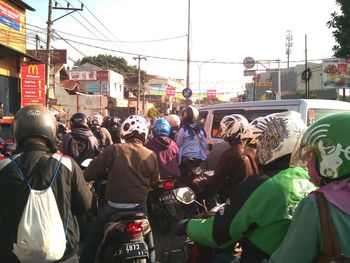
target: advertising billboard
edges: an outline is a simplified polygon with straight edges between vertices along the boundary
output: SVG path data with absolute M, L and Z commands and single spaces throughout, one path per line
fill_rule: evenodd
M 21 106 L 24 106 L 32 104 L 36 104 L 45 106 L 46 102 L 45 91 L 45 64 L 31 64 L 27 65 L 21 66 L 21 72 L 22 76 L 21 81 Z
M 324 89 L 330 89 L 335 88 L 339 89 L 346 88 L 350 88 L 350 58 L 334 58 L 332 59 L 323 59 L 322 64 L 322 81 Z
M 216 89 L 208 89 L 207 92 L 207 97 L 208 99 L 215 98 L 216 98 Z

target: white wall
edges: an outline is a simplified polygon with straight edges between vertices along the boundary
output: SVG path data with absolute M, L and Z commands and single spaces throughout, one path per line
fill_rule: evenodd
M 114 98 L 120 99 L 124 99 L 124 78 L 122 75 L 110 70 L 109 71 L 109 95 Z

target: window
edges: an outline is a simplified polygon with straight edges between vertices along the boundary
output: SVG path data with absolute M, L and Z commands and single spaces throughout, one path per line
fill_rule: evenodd
M 263 117 L 268 115 L 271 114 L 280 112 L 289 111 L 286 109 L 271 109 L 269 110 L 252 110 L 246 111 L 244 115 L 247 119 L 250 122 L 259 117 Z
M 307 126 L 308 126 L 312 124 L 319 119 L 325 116 L 336 113 L 341 112 L 349 112 L 349 111 L 337 109 L 309 109 L 307 115 Z
M 245 110 L 236 109 L 238 110 L 217 110 L 213 112 L 213 121 L 211 133 L 211 137 L 214 138 L 220 138 L 220 123 L 223 117 L 233 114 L 239 114 L 244 115 Z
M 208 111 L 200 111 L 199 114 L 198 122 L 201 124 L 203 129 L 204 129 L 204 127 L 208 113 Z

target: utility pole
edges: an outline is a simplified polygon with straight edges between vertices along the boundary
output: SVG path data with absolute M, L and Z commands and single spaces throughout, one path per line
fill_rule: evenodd
M 82 3 L 81 8 L 71 8 L 69 3 L 67 3 L 67 8 L 63 7 L 57 7 L 57 1 L 54 8 L 52 5 L 52 0 L 49 0 L 48 12 L 47 29 L 46 54 L 47 52 L 46 65 L 45 69 L 46 79 L 46 105 L 48 106 L 49 93 L 51 76 L 51 42 L 52 28 L 53 22 L 54 22 L 76 11 L 83 11 L 83 5 Z M 52 10 L 54 9 L 67 10 L 72 11 L 54 20 L 52 20 Z
M 46 106 L 48 106 L 49 102 L 49 94 L 50 84 L 51 64 L 51 55 L 50 51 L 51 45 L 52 23 L 52 0 L 49 0 L 48 12 L 47 31 L 47 35 L 46 50 L 47 54 L 46 63 L 46 67 L 45 71 L 46 77 Z
M 288 29 L 286 36 L 286 41 L 285 45 L 286 47 L 287 63 L 287 68 L 289 68 L 289 62 L 291 53 L 291 49 L 293 45 L 293 36 L 291 31 L 289 30 Z
M 145 61 L 147 60 L 146 57 L 143 57 L 139 55 L 137 57 L 133 57 L 133 59 L 138 61 L 138 80 L 137 97 L 137 105 L 136 114 L 139 114 L 139 109 L 140 97 L 141 81 L 141 76 L 140 61 L 144 59 Z
M 308 66 L 307 51 L 307 36 L 305 33 L 305 72 L 307 72 Z M 309 99 L 309 82 L 306 78 L 305 83 L 305 95 L 306 99 Z
M 190 0 L 188 0 L 188 24 L 187 41 L 187 64 L 186 81 L 186 88 L 189 89 L 190 87 L 190 52 L 190 9 L 191 3 L 190 5 Z M 189 105 L 189 98 L 186 98 L 185 103 L 187 108 Z

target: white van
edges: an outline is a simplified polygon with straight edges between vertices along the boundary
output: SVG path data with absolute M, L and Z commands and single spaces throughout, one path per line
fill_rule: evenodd
M 341 111 L 350 111 L 350 103 L 346 102 L 333 100 L 308 99 L 296 99 L 292 100 L 280 100 L 258 101 L 228 103 L 205 106 L 199 109 L 200 116 L 200 120 L 203 124 L 207 136 L 208 148 L 209 152 L 208 157 L 208 169 L 215 169 L 217 162 L 218 162 L 223 151 L 229 147 L 228 143 L 223 141 L 220 137 L 219 124 L 223 117 L 232 114 L 241 114 L 251 121 L 258 117 L 268 115 L 274 113 L 292 110 L 301 113 L 301 116 L 307 125 L 311 124 L 316 120 L 324 116 Z

